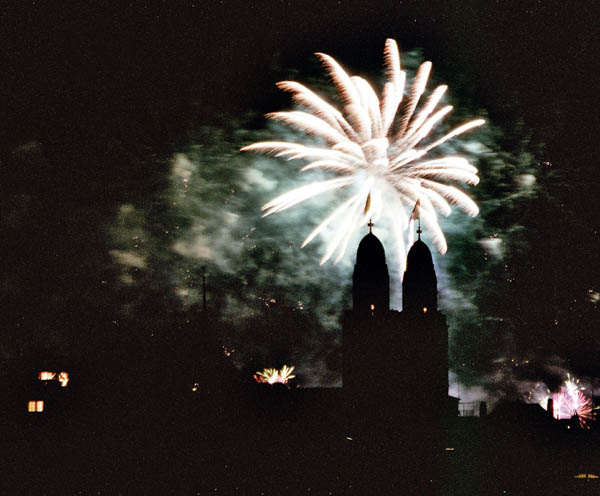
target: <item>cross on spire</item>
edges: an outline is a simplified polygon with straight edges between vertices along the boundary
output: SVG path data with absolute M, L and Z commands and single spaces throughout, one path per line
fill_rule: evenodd
M 372 234 L 372 226 L 374 225 L 372 221 L 372 219 L 370 219 L 368 225 L 370 234 L 371 232 Z

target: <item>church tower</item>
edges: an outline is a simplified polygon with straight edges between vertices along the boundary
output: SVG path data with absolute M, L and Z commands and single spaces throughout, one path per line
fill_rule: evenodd
M 403 312 L 412 313 L 424 313 L 437 311 L 437 280 L 433 264 L 432 256 L 430 251 L 425 243 L 418 238 L 409 251 L 407 259 L 406 268 L 403 278 L 402 305 Z
M 353 312 L 364 315 L 376 312 L 389 312 L 389 275 L 386 262 L 384 246 L 372 232 L 372 222 L 369 223 L 370 230 L 360 243 L 357 251 L 356 262 L 353 274 Z
M 450 404 L 448 398 L 448 328 L 445 317 L 437 308 L 437 282 L 432 255 L 428 247 L 420 238 L 420 228 L 418 238 L 409 250 L 403 280 L 401 321 L 406 333 L 405 338 L 410 341 L 406 348 L 411 350 L 411 366 L 416 373 L 415 379 L 423 389 L 423 401 L 431 407 L 434 418 L 437 414 L 448 415 Z

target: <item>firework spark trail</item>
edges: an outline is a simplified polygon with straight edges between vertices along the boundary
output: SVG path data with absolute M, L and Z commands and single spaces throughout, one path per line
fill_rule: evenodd
M 588 421 L 592 420 L 594 410 L 591 399 L 584 393 L 585 387 L 580 386 L 580 380 L 575 378 L 568 374 L 566 379 L 558 392 L 552 393 L 546 387 L 542 392 L 538 386 L 537 390 L 530 392 L 530 399 L 534 399 L 546 410 L 548 398 L 552 398 L 553 402 L 553 417 L 559 420 L 572 418 L 575 414 L 579 419 L 580 427 L 586 427 Z
M 554 405 L 554 410 L 553 414 L 556 419 L 568 419 L 575 415 L 579 417 L 580 426 L 584 427 L 587 421 L 592 419 L 592 401 L 582 392 L 585 388 L 579 387 L 579 380 L 569 376 L 560 391 L 553 395 Z
M 321 264 L 325 263 L 337 250 L 336 263 L 342 258 L 354 230 L 369 219 L 376 221 L 383 217 L 389 223 L 398 243 L 400 265 L 403 269 L 405 257 L 405 232 L 409 228 L 413 206 L 419 201 L 421 218 L 441 254 L 447 250 L 444 234 L 439 226 L 436 211 L 445 216 L 451 215 L 451 205 L 456 205 L 472 217 L 478 214 L 478 207 L 466 194 L 445 182 L 459 182 L 478 185 L 477 169 L 461 157 L 439 157 L 423 160 L 428 153 L 443 143 L 484 123 L 482 118 L 467 122 L 430 143 L 423 143 L 434 128 L 452 109 L 451 105 L 436 110 L 447 88 L 444 84 L 436 88 L 418 111 L 419 104 L 424 94 L 431 69 L 431 62 L 422 63 L 404 100 L 406 73 L 401 70 L 399 52 L 395 40 L 387 39 L 384 53 L 387 79 L 380 100 L 370 84 L 361 77 L 349 76 L 331 56 L 320 53 L 316 54 L 326 68 L 344 105 L 341 112 L 299 82 L 285 81 L 276 84 L 281 90 L 290 92 L 294 100 L 307 111 L 274 112 L 267 116 L 323 140 L 328 147 L 308 146 L 297 143 L 277 141 L 260 142 L 243 147 L 242 151 L 256 151 L 292 160 L 309 160 L 301 170 L 319 169 L 336 173 L 338 177 L 305 185 L 280 195 L 263 206 L 264 216 L 279 212 L 324 193 L 344 188 L 353 189 L 349 198 L 310 233 L 302 247 L 333 226 Z

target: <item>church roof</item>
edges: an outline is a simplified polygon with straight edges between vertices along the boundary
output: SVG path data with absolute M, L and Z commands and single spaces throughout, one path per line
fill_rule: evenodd
M 370 232 L 362 239 L 358 247 L 357 254 L 356 264 L 384 264 L 386 263 L 384 247 L 378 238 Z
M 419 239 L 412 245 L 408 253 L 407 260 L 407 270 L 418 269 L 433 267 L 433 262 L 431 253 L 429 249 L 425 243 Z

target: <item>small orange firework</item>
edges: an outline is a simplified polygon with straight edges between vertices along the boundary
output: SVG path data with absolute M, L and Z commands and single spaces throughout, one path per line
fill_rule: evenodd
M 280 370 L 272 368 L 265 368 L 262 372 L 258 371 L 252 377 L 259 383 L 264 383 L 273 384 L 278 383 L 287 384 L 289 380 L 297 377 L 292 373 L 295 368 L 294 366 L 289 367 L 286 365 L 282 365 L 284 366 Z

